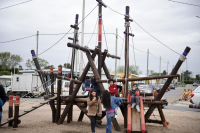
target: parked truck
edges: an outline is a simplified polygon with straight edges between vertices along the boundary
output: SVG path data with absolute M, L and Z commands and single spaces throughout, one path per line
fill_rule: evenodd
M 42 95 L 40 94 L 44 93 L 44 89 L 43 89 L 41 81 L 39 77 L 39 75 L 33 74 L 21 74 L 23 75 L 18 74 L 14 74 L 13 76 L 12 74 L 11 81 L 6 81 L 6 86 L 5 90 L 7 90 L 7 94 L 12 91 L 15 95 L 17 92 L 21 92 L 20 93 L 22 97 L 25 96 L 29 96 L 34 97 L 36 95 Z

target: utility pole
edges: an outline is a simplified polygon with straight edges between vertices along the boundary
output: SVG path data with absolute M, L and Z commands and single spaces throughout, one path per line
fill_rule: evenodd
M 184 74 L 182 70 L 182 86 L 184 82 Z M 182 87 L 184 87 L 183 85 Z
M 181 78 L 182 80 L 181 70 L 180 68 L 180 83 L 182 82 Z
M 85 11 L 85 0 L 83 0 L 83 5 L 82 14 L 82 18 L 83 22 L 82 20 L 82 26 L 81 39 L 81 45 L 83 48 L 84 42 L 84 25 Z M 82 75 L 83 69 L 83 51 L 80 51 L 80 64 L 79 71 L 79 75 Z
M 167 63 L 167 76 L 168 74 L 168 68 L 169 60 Z
M 147 77 L 149 72 L 148 70 L 149 58 L 149 49 L 147 49 Z M 146 80 L 147 82 L 147 86 L 148 84 L 148 80 Z
M 159 72 L 159 76 L 161 76 L 161 57 L 160 55 L 160 59 Z
M 147 49 L 147 75 L 148 77 L 149 70 L 148 70 L 149 58 L 149 49 Z
M 118 29 L 116 29 L 116 43 L 115 56 L 117 56 L 117 46 L 118 34 Z M 115 59 L 115 80 L 117 77 L 117 59 Z
M 39 36 L 39 31 L 37 31 L 37 42 L 36 51 L 36 55 L 38 59 L 38 48 Z

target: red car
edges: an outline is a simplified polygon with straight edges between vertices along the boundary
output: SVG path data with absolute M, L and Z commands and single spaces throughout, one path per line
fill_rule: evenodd
M 166 91 L 170 91 L 170 86 L 169 86 Z M 161 89 L 164 85 L 164 84 L 159 84 L 161 85 Z
M 153 86 L 153 89 L 157 91 L 159 93 L 162 88 L 164 85 L 165 84 L 159 84 L 161 85 L 157 84 Z M 170 86 L 169 86 L 166 91 L 170 91 Z

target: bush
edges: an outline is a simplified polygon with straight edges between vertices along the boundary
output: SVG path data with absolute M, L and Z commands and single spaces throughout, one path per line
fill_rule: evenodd
M 12 74 L 8 71 L 0 71 L 0 76 L 5 75 L 10 75 Z
M 193 84 L 193 81 L 184 81 L 185 84 Z

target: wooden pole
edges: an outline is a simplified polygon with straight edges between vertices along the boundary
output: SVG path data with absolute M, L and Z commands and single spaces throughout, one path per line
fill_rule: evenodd
M 155 79 L 170 78 L 178 77 L 181 75 L 176 74 L 178 75 L 170 75 L 156 76 L 145 77 L 133 78 L 128 78 L 127 81 L 133 81 L 148 80 Z M 125 81 L 125 79 L 117 79 L 118 80 L 116 81 L 116 79 L 114 79 L 113 78 L 114 82 L 120 82 Z M 100 83 L 105 83 L 108 81 L 106 80 L 98 80 L 95 82 Z
M 169 127 L 167 125 L 170 123 L 168 122 L 167 122 L 164 115 L 162 110 L 161 105 L 157 105 L 158 110 L 162 121 L 163 126 L 167 128 Z
M 47 84 L 44 78 L 44 77 L 43 73 L 38 72 L 42 83 L 43 84 L 43 88 L 45 92 L 46 95 L 49 95 L 50 93 L 47 87 Z M 35 51 L 33 50 L 31 50 L 32 57 L 33 59 L 37 70 L 41 70 L 39 63 L 35 54 Z M 50 106 L 53 113 L 55 110 L 56 110 L 54 104 L 53 106 L 53 102 L 50 102 Z
M 103 4 L 99 3 L 99 7 L 98 14 L 99 18 L 98 25 L 98 45 L 99 49 L 98 56 L 98 71 L 99 77 L 101 80 L 101 75 L 102 61 L 101 51 L 102 39 L 102 5 Z M 99 0 L 99 2 L 102 2 L 102 0 Z
M 126 6 L 126 10 L 125 23 L 125 33 L 126 31 L 125 38 L 125 79 L 128 79 L 129 75 L 129 22 L 130 24 L 129 19 L 129 6 Z M 127 98 L 128 94 L 128 81 L 125 81 L 125 98 Z M 127 120 L 126 121 L 127 123 Z
M 82 83 L 78 83 L 76 86 L 74 91 L 73 91 L 72 95 L 69 99 L 68 105 L 66 106 L 63 112 L 63 113 L 60 118 L 58 122 L 58 124 L 62 124 L 63 123 L 66 116 L 67 115 L 70 108 L 72 106 L 76 96 L 79 90 Z M 90 66 L 90 65 L 88 62 L 81 76 L 80 77 L 80 81 L 83 82 L 84 82 L 85 78 L 86 75 L 89 70 Z M 92 55 L 92 59 L 94 59 L 98 51 L 98 49 L 97 47 L 94 51 L 94 53 Z
M 176 75 L 176 74 L 178 71 L 180 67 L 184 61 L 184 59 L 185 59 L 187 55 L 190 51 L 191 48 L 187 47 L 186 47 L 183 53 L 183 55 L 181 55 L 176 65 L 172 71 L 170 75 Z M 173 79 L 173 77 L 169 78 L 168 78 L 163 87 L 155 99 L 157 101 L 158 101 L 162 98 L 168 87 Z M 157 105 L 151 105 L 149 109 L 145 115 L 145 121 L 149 121 L 148 120 L 150 116 L 153 112 Z
M 93 53 L 94 51 L 94 49 L 90 49 L 86 47 L 83 47 L 79 45 L 75 45 L 72 43 L 67 43 L 68 48 L 69 47 L 73 47 L 73 48 L 81 50 L 81 51 Z M 119 59 L 120 59 L 120 57 L 113 55 L 107 54 L 107 57 L 110 57 L 116 59 L 114 58 Z M 101 55 L 104 55 L 104 52 L 101 52 Z M 98 50 L 97 54 L 99 52 Z
M 60 118 L 61 108 L 61 96 L 60 98 L 61 90 L 61 85 L 62 81 L 60 80 L 58 80 L 57 83 L 57 103 L 56 116 L 56 124 L 58 122 Z M 58 71 L 58 75 L 60 75 L 61 77 L 62 73 L 62 67 L 60 67 Z
M 103 69 L 106 75 L 107 79 L 111 79 L 111 77 L 108 69 L 105 63 L 105 59 L 108 53 L 108 50 L 104 50 L 104 55 L 103 53 L 102 61 Z
M 16 94 L 15 107 L 14 120 L 13 128 L 17 128 L 18 127 L 18 123 L 19 111 L 20 95 L 20 93 L 18 93 Z
M 74 31 L 74 35 L 73 44 L 75 44 L 75 46 L 78 41 L 78 36 L 77 38 L 78 30 L 78 19 L 79 15 L 77 14 L 76 13 L 75 20 Z M 73 48 L 71 62 L 71 78 L 74 79 L 74 68 L 75 54 L 76 50 L 75 52 L 75 48 Z M 73 114 L 73 105 L 70 109 L 69 114 L 68 112 L 68 116 L 67 123 L 71 123 L 69 122 L 72 121 L 73 117 L 72 118 Z M 69 95 L 71 95 L 73 91 L 74 86 L 74 82 L 72 81 L 71 80 L 70 85 Z
M 8 114 L 8 118 L 14 117 L 13 116 L 13 92 L 9 92 L 9 103 Z M 12 122 L 11 120 L 8 124 L 8 126 L 12 126 Z
M 116 28 L 116 41 L 115 52 L 115 56 L 117 56 L 117 46 L 118 34 L 117 29 Z M 117 59 L 115 59 L 115 80 L 117 77 Z
M 46 85 L 45 80 L 43 74 L 39 73 L 40 78 L 43 85 L 44 90 L 46 95 L 50 94 L 49 93 L 49 90 L 47 88 L 47 83 Z M 37 70 L 41 70 L 39 63 L 37 59 L 37 55 L 36 57 L 35 52 L 34 50 L 31 50 L 32 57 L 35 64 Z
M 53 68 L 50 68 L 51 76 L 51 97 L 55 96 L 54 95 L 54 81 Z M 52 122 L 55 123 L 56 121 L 56 110 L 54 107 L 52 110 Z M 52 101 L 51 102 L 52 106 L 56 107 L 55 106 L 55 104 L 54 100 Z

